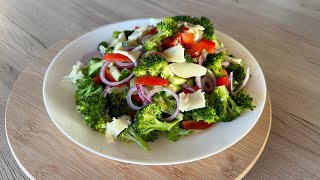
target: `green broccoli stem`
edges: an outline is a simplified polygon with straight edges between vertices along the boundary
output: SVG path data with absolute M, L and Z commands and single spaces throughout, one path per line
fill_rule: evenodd
M 232 109 L 233 110 L 238 113 L 241 113 L 242 111 L 240 107 L 238 107 L 238 106 L 229 95 L 227 99 L 227 100 L 230 105 L 231 105 Z
M 132 130 L 132 127 L 131 129 L 130 127 L 129 132 L 126 136 L 126 138 L 138 144 L 142 149 L 146 151 L 150 150 L 150 148 L 146 142 Z
M 150 127 L 154 129 L 152 130 L 166 131 L 170 131 L 173 126 L 174 126 L 181 121 L 183 120 L 181 119 L 177 119 L 169 123 L 160 121 L 158 120 L 156 120 L 156 124 L 152 127 Z

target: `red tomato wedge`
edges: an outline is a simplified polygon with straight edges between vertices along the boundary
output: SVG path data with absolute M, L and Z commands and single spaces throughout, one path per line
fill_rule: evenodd
M 104 55 L 102 59 L 105 60 L 115 62 L 132 62 L 128 57 L 121 54 L 115 53 L 106 53 L 108 54 Z
M 194 43 L 194 35 L 191 33 L 182 33 L 181 36 L 181 44 L 185 46 L 192 46 Z
M 106 79 L 112 82 L 116 82 L 116 81 L 111 74 L 108 68 L 107 68 L 105 72 Z
M 99 75 L 98 75 L 94 77 L 93 76 L 93 80 L 96 84 L 101 85 L 104 83 L 102 82 Z
M 137 95 L 132 95 L 133 98 L 139 103 L 143 104 L 143 100 L 138 96 L 140 95 L 135 94 Z
M 135 84 L 144 85 L 151 85 L 166 86 L 170 83 L 166 80 L 156 76 L 140 76 L 142 77 L 138 77 L 135 81 Z
M 157 34 L 158 32 L 156 27 L 154 27 L 150 29 L 147 34 Z
M 215 43 L 209 40 L 205 39 L 201 39 L 200 43 L 201 42 L 204 42 L 205 44 L 204 48 L 205 48 L 208 53 L 214 53 L 215 49 Z
M 226 77 L 221 77 L 217 78 L 217 86 L 224 86 L 222 85 L 228 86 L 228 78 Z
M 199 57 L 197 56 L 201 55 L 203 48 L 204 50 L 205 44 L 204 42 L 199 42 L 194 44 L 193 44 L 190 49 L 187 49 L 186 51 L 192 58 Z
M 188 130 L 191 129 L 199 130 L 206 129 L 212 126 L 213 124 L 214 123 L 209 124 L 203 121 L 200 121 L 196 122 L 192 120 L 186 120 L 182 121 L 182 126 L 183 128 Z

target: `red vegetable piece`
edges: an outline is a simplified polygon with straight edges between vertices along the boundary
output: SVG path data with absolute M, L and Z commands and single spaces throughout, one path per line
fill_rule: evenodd
M 140 76 L 142 77 L 138 77 L 135 81 L 135 84 L 144 85 L 151 86 L 149 85 L 153 86 L 157 85 L 158 86 L 166 86 L 170 83 L 167 80 L 156 76 Z
M 212 123 L 209 124 L 203 121 L 198 121 L 198 122 L 191 120 L 185 120 L 183 121 L 182 122 L 182 126 L 183 128 L 188 130 L 190 129 L 199 130 L 206 129 L 212 126 L 214 124 Z

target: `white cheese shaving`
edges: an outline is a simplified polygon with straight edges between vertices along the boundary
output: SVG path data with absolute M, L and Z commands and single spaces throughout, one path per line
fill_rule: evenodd
M 131 124 L 131 120 L 130 116 L 124 115 L 118 118 L 113 117 L 113 121 L 111 122 L 106 123 L 106 130 L 105 134 L 106 140 L 108 143 L 112 143 L 117 136 L 125 129 Z
M 171 63 L 169 66 L 174 74 L 180 77 L 184 78 L 188 78 L 193 77 L 202 76 L 206 74 L 207 70 L 206 68 L 200 65 L 192 63 L 188 63 L 184 62 L 182 63 Z
M 147 26 L 142 26 L 140 27 L 133 32 L 128 38 L 129 41 L 134 40 L 136 40 L 140 37 L 144 37 L 147 33 L 148 31 Z
M 189 26 L 188 23 L 185 22 L 184 26 L 188 28 L 189 28 L 188 31 L 185 32 L 193 33 L 194 35 L 194 41 L 197 42 L 201 40 L 202 39 L 205 28 L 202 26 L 201 25 Z
M 75 84 L 77 80 L 83 78 L 84 76 L 81 70 L 83 69 L 83 65 L 79 60 L 76 65 L 73 65 L 71 73 L 67 76 L 64 77 L 63 80 L 69 82 L 73 82 L 71 83 Z
M 171 47 L 163 51 L 163 55 L 164 54 L 167 61 L 172 62 L 184 62 L 186 61 L 184 57 L 184 53 L 185 49 L 179 44 L 178 45 Z
M 190 93 L 186 94 L 183 92 L 179 94 L 180 99 L 180 103 L 179 110 L 183 112 L 185 111 L 189 111 L 191 110 L 205 107 L 205 99 L 204 92 L 200 92 L 202 91 L 200 90 L 197 91 L 193 93 Z

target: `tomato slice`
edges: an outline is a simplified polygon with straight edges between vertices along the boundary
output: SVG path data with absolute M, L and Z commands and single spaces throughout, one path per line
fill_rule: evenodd
M 156 27 L 154 27 L 150 29 L 147 34 L 157 34 L 158 32 Z
M 208 53 L 214 53 L 215 49 L 215 43 L 209 40 L 205 39 L 201 39 L 200 43 L 201 42 L 204 42 L 205 43 L 205 47 L 204 47 Z
M 108 68 L 107 68 L 105 72 L 106 79 L 110 81 L 111 82 L 117 82 L 113 77 L 110 72 Z
M 170 48 L 171 47 L 171 43 L 173 40 L 173 38 L 169 37 L 168 37 L 162 40 L 162 48 L 165 49 Z
M 218 78 L 217 79 L 217 86 L 224 86 L 222 85 L 228 86 L 228 77 L 220 77 Z
M 181 36 L 181 44 L 187 46 L 192 46 L 194 43 L 194 35 L 191 33 L 182 33 Z
M 99 75 L 95 75 L 97 76 L 93 77 L 93 80 L 96 84 L 101 85 L 104 83 L 102 82 Z
M 115 62 L 132 62 L 127 56 L 117 53 L 106 53 L 108 54 L 104 55 L 102 59 L 105 60 Z
M 143 100 L 138 96 L 140 95 L 135 94 L 137 95 L 132 95 L 132 96 L 138 103 L 143 104 Z
M 198 122 L 191 120 L 185 120 L 183 121 L 182 122 L 182 126 L 183 128 L 188 130 L 191 129 L 199 130 L 206 129 L 212 126 L 213 124 L 214 123 L 210 123 L 210 124 L 203 121 L 198 121 Z
M 155 76 L 140 76 L 142 77 L 138 77 L 135 81 L 135 84 L 144 85 L 155 85 L 162 86 L 166 86 L 170 83 L 165 79 L 163 79 L 159 77 Z
M 184 26 L 180 29 L 183 31 L 188 31 L 189 29 L 189 28 Z
M 199 57 L 197 56 L 201 55 L 203 48 L 204 50 L 205 44 L 204 42 L 199 42 L 194 44 L 193 44 L 190 49 L 187 49 L 186 51 L 192 58 Z

